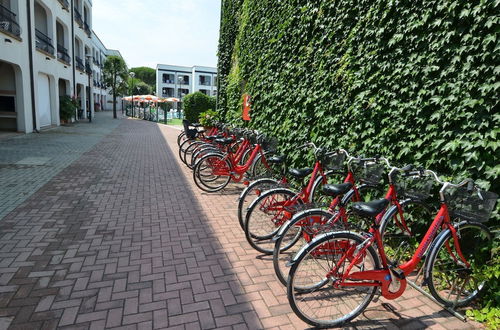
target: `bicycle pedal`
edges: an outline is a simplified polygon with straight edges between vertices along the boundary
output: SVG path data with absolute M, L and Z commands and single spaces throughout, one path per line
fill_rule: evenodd
M 390 270 L 393 275 L 397 278 L 401 280 L 405 279 L 405 276 L 403 270 L 402 270 L 398 267 L 391 267 Z

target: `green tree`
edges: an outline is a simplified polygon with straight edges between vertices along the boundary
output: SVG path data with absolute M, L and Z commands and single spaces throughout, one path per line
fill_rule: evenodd
M 122 57 L 112 55 L 107 57 L 104 63 L 103 71 L 105 84 L 111 88 L 110 95 L 111 93 L 113 97 L 113 118 L 117 118 L 116 105 L 116 100 L 117 96 L 123 93 L 124 87 L 124 83 L 127 79 L 128 73 L 127 67 Z
M 134 68 L 131 68 L 130 71 L 134 72 L 136 76 L 135 77 L 141 80 L 148 85 L 149 85 L 152 91 L 156 90 L 156 70 L 152 68 L 148 67 L 138 67 Z
M 127 82 L 127 86 L 133 86 L 133 91 L 129 89 L 130 90 L 129 94 L 132 95 L 132 94 L 137 95 L 145 95 L 150 94 L 152 93 L 152 89 L 150 85 L 149 85 L 143 81 L 137 78 L 133 78 L 129 77 Z
M 186 119 L 192 122 L 197 122 L 199 117 L 200 113 L 204 112 L 210 109 L 215 109 L 215 98 L 206 95 L 198 91 L 187 95 L 183 99 L 183 106 Z

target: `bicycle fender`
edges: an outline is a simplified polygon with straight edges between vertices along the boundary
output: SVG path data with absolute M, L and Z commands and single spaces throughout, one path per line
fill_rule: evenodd
M 247 209 L 247 211 L 251 208 L 262 199 L 270 194 L 275 193 L 273 192 L 284 193 L 290 193 L 294 195 L 298 194 L 297 193 L 289 189 L 283 188 L 275 188 L 265 192 L 257 198 L 252 201 L 252 202 Z

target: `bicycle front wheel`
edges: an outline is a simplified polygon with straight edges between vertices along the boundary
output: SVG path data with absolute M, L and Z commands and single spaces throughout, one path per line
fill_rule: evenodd
M 342 279 L 356 254 L 362 253 L 361 257 L 353 266 L 350 272 L 368 271 L 380 268 L 379 260 L 372 246 L 368 247 L 364 252 L 355 252 L 357 247 L 362 244 L 365 239 L 360 235 L 350 232 L 333 232 L 321 235 L 303 248 L 295 257 L 288 276 L 287 291 L 288 300 L 294 312 L 304 321 L 316 327 L 335 327 L 341 326 L 358 316 L 368 306 L 378 287 L 368 285 L 362 286 L 363 280 L 356 280 L 356 286 L 344 285 L 350 282 L 348 273 L 344 282 Z
M 253 201 L 257 198 L 264 192 L 278 186 L 278 181 L 274 179 L 270 178 L 263 178 L 252 182 L 244 189 L 239 197 L 238 202 L 238 218 L 240 225 L 243 230 L 245 229 L 245 220 L 248 208 Z
M 446 306 L 456 307 L 465 306 L 469 304 L 485 290 L 484 268 L 489 262 L 493 256 L 493 238 L 491 233 L 486 226 L 479 223 L 467 222 L 462 222 L 456 226 L 456 236 L 454 237 L 449 229 L 442 232 L 434 241 L 429 254 L 429 258 L 426 267 L 426 276 L 430 292 L 438 301 Z M 463 256 L 469 265 L 465 264 L 454 246 L 457 242 Z
M 202 157 L 196 164 L 193 170 L 193 178 L 197 186 L 204 191 L 209 192 L 216 192 L 221 190 L 228 184 L 231 179 L 230 174 L 232 164 L 220 154 L 212 153 L 214 154 L 208 154 Z

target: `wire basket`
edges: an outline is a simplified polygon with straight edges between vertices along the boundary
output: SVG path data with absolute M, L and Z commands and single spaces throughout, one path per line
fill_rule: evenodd
M 261 145 L 264 150 L 270 152 L 274 152 L 277 150 L 277 146 L 278 142 L 276 138 L 268 136 L 263 135 L 261 138 Z
M 429 176 L 410 175 L 406 175 L 402 173 L 398 173 L 393 179 L 393 182 L 396 187 L 397 193 L 399 197 L 407 197 L 413 199 L 420 200 L 424 200 L 428 198 L 431 194 L 430 192 L 435 182 L 434 178 Z
M 248 143 L 252 144 L 252 145 L 257 143 L 257 134 L 255 132 L 251 131 L 246 131 L 244 135 L 245 135 L 245 138 L 250 142 Z
M 368 184 L 375 185 L 379 184 L 383 174 L 385 170 L 385 165 L 374 161 L 358 160 L 353 160 L 351 163 L 351 169 L 355 176 L 356 180 Z
M 322 165 L 326 168 L 330 170 L 343 170 L 344 168 L 344 163 L 346 155 L 342 152 L 339 153 L 328 154 L 326 154 L 321 157 Z
M 496 203 L 498 195 L 492 192 L 478 190 L 474 190 L 469 193 L 465 187 L 460 187 L 458 188 L 450 188 L 445 191 L 445 197 L 449 210 L 451 216 L 460 218 L 461 219 L 476 222 L 487 222 Z

